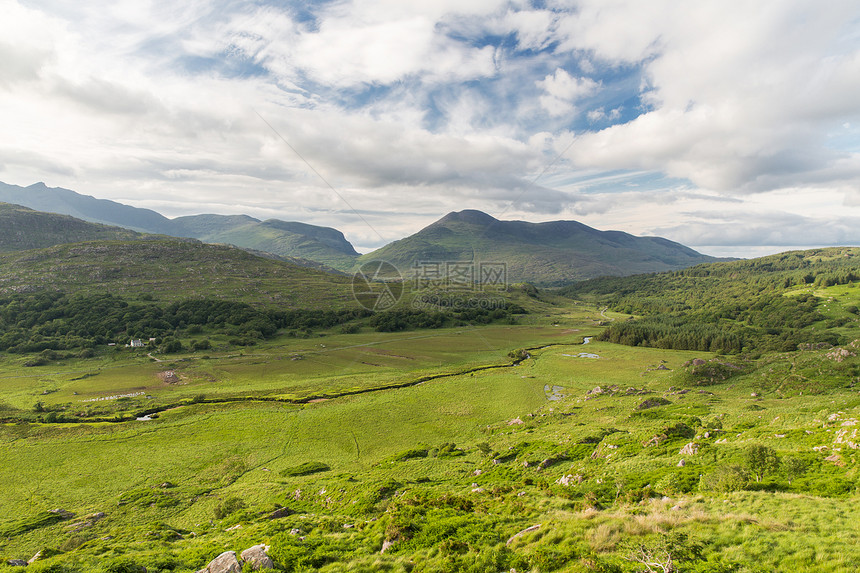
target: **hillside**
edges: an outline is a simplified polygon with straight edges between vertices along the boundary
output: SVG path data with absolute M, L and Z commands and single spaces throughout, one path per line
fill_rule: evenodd
M 172 234 L 170 220 L 155 211 L 133 207 L 105 199 L 99 199 L 62 188 L 51 188 L 40 182 L 26 187 L 0 183 L 0 201 L 24 206 L 39 211 L 69 215 L 86 221 L 118 226 L 137 231 L 149 233 Z
M 616 311 L 639 316 L 637 320 L 613 324 L 601 335 L 605 340 L 637 346 L 732 352 L 790 351 L 806 344 L 845 344 L 856 339 L 854 317 L 856 310 L 834 314 L 835 305 L 829 305 L 813 294 L 819 290 L 839 285 L 853 285 L 860 277 L 860 249 L 837 247 L 783 253 L 750 260 L 705 264 L 681 271 L 619 278 L 601 278 L 583 282 L 561 289 L 561 294 L 604 304 Z
M 213 215 L 197 215 L 176 218 L 172 222 L 174 228 L 173 235 L 192 237 L 210 243 L 225 243 L 287 257 L 296 257 L 318 262 L 340 270 L 347 271 L 353 267 L 358 254 L 339 230 L 296 222 L 289 222 L 272 219 L 263 221 L 244 215 L 233 216 Z
M 287 262 L 256 256 L 241 249 L 220 245 L 210 245 L 187 240 L 161 238 L 148 241 L 105 241 L 59 245 L 47 248 L 15 253 L 0 254 L 0 294 L 57 290 L 87 293 L 108 293 L 124 296 L 151 296 L 161 300 L 179 300 L 198 297 L 278 305 L 285 308 L 342 308 L 355 305 L 351 294 L 349 278 L 331 274 Z
M 129 240 L 141 238 L 140 234 L 126 229 L 91 223 L 70 216 L 36 211 L 21 206 L 0 202 L 0 252 L 19 251 L 47 247 L 63 243 L 99 240 Z
M 245 215 L 226 215 L 204 214 L 169 219 L 154 211 L 130 206 L 108 200 L 98 199 L 61 188 L 49 188 L 43 182 L 24 187 L 0 183 L 0 200 L 40 211 L 68 215 L 86 221 L 118 226 L 135 231 L 198 239 L 210 243 L 225 243 L 248 249 L 267 252 L 289 259 L 306 259 L 338 270 L 347 271 L 353 267 L 358 254 L 339 230 L 297 222 L 289 222 L 273 219 L 264 221 Z
M 574 221 L 559 221 L 540 223 L 517 221 L 501 221 L 479 211 L 467 210 L 451 213 L 417 233 L 361 257 L 359 261 L 386 260 L 407 274 L 420 262 L 446 262 L 505 263 L 507 270 L 507 279 L 511 282 L 527 281 L 545 285 L 555 284 L 607 275 L 625 275 L 678 269 L 717 259 L 699 253 L 680 244 L 658 237 L 637 237 L 620 231 L 600 231 Z

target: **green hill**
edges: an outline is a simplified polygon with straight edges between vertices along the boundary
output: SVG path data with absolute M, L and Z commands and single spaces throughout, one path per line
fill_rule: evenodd
M 19 251 L 47 247 L 63 243 L 99 240 L 130 240 L 143 237 L 138 233 L 122 228 L 90 223 L 69 216 L 35 211 L 22 206 L 5 203 L 0 203 L 0 252 Z
M 349 278 L 274 259 L 259 257 L 240 249 L 221 245 L 210 245 L 187 240 L 156 238 L 148 241 L 103 241 L 57 245 L 47 248 L 15 253 L 0 254 L 0 294 L 49 290 L 88 293 L 108 293 L 128 297 L 150 296 L 160 300 L 181 300 L 191 298 L 208 298 L 276 305 L 286 308 L 342 308 L 354 306 Z
M 860 248 L 838 247 L 788 252 L 756 259 L 700 265 L 680 271 L 618 278 L 610 277 L 585 281 L 562 289 L 561 293 L 571 297 L 588 299 L 603 304 L 616 311 L 639 316 L 636 320 L 614 323 L 601 335 L 604 340 L 636 346 L 732 352 L 792 351 L 803 345 L 850 343 L 856 338 L 854 317 L 856 309 L 835 314 L 833 300 L 829 304 L 813 294 L 836 285 L 853 285 L 860 277 Z
M 26 187 L 0 183 L 0 201 L 21 205 L 39 211 L 69 215 L 86 221 L 118 226 L 137 231 L 150 233 L 171 234 L 171 220 L 154 211 L 130 206 L 104 199 L 99 199 L 62 188 L 51 188 L 40 182 Z
M 318 262 L 340 270 L 348 270 L 353 267 L 358 254 L 339 230 L 296 222 L 288 222 L 272 219 L 263 222 L 248 216 L 197 215 L 177 218 L 173 220 L 175 226 L 174 235 L 193 237 L 209 243 L 225 243 L 287 257 L 296 257 Z
M 385 260 L 399 268 L 402 273 L 410 274 L 418 262 L 447 262 L 502 263 L 506 265 L 508 282 L 526 281 L 548 285 L 608 275 L 625 275 L 678 269 L 717 259 L 699 253 L 680 244 L 658 237 L 637 237 L 618 231 L 600 231 L 574 221 L 559 221 L 540 223 L 517 221 L 501 221 L 479 211 L 467 210 L 449 214 L 417 233 L 361 257 L 358 261 Z

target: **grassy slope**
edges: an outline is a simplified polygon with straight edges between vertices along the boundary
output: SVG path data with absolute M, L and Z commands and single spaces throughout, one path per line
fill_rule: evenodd
M 856 460 L 852 449 L 842 444 L 838 465 L 828 461 L 844 423 L 860 418 L 860 402 L 848 376 L 857 356 L 838 363 L 821 350 L 769 356 L 729 382 L 677 392 L 685 382 L 683 364 L 692 358 L 712 358 L 706 353 L 623 347 L 606 343 L 579 344 L 602 316 L 574 306 L 566 315 L 549 312 L 542 325 L 437 332 L 429 339 L 406 333 L 373 337 L 362 334 L 273 343 L 246 356 L 221 355 L 171 364 L 148 364 L 125 350 L 110 358 L 127 371 L 106 384 L 107 363 L 69 363 L 70 371 L 105 366 L 101 375 L 74 381 L 54 375 L 62 389 L 44 399 L 58 402 L 135 386 L 126 376 L 168 366 L 189 374 L 188 389 L 148 386 L 146 392 L 219 393 L 234 385 L 241 390 L 330 389 L 346 375 L 375 382 L 434 369 L 442 371 L 504 359 L 505 348 L 541 346 L 520 366 L 449 377 L 398 390 L 345 397 L 301 407 L 273 403 L 197 404 L 164 413 L 157 421 L 101 425 L 11 425 L 0 429 L 2 456 L 17 463 L 0 467 L 4 516 L 24 504 L 30 513 L 59 506 L 82 514 L 104 510 L 109 517 L 76 534 L 60 523 L 13 537 L 0 550 L 6 558 L 28 556 L 46 545 L 68 549 L 53 561 L 77 562 L 83 570 L 122 553 L 155 570 L 157 559 L 172 555 L 176 571 L 194 571 L 226 548 L 240 550 L 260 541 L 273 544 L 273 554 L 285 563 L 293 553 L 330 555 L 323 570 L 435 570 L 453 559 L 468 560 L 494 551 L 522 570 L 592 570 L 588 563 L 630 571 L 625 542 L 653 542 L 664 531 L 685 532 L 704 544 L 711 564 L 736 562 L 735 571 L 851 571 L 860 554 L 852 539 L 856 529 Z M 804 456 L 810 468 L 789 487 L 781 470 L 765 477 L 767 491 L 699 492 L 698 476 L 743 460 L 745 448 L 754 443 L 768 444 L 784 457 Z M 391 461 L 398 451 L 453 442 L 466 451 L 464 456 Z M 40 397 L 30 381 L 10 376 L 20 369 L 7 358 L 0 362 L 5 395 Z M 283 478 L 277 472 L 309 461 L 326 462 L 333 470 L 312 476 Z M 459 511 L 405 501 L 423 493 L 434 499 L 468 500 L 473 509 Z M 642 445 L 678 421 L 688 424 L 697 436 L 668 438 L 655 447 Z M 217 505 L 230 497 L 240 498 L 248 508 L 211 523 Z M 270 523 L 255 516 L 277 504 L 288 505 L 300 514 Z M 417 529 L 380 557 L 381 542 L 410 522 Z M 441 551 L 430 530 L 467 542 L 463 549 Z M 808 374 L 796 387 L 786 388 L 782 368 Z M 505 546 L 506 538 L 537 522 L 542 528 Z M 666 398 L 671 404 L 638 412 L 643 399 Z M 554 483 L 563 475 L 582 475 L 582 482 L 567 487 Z M 698 455 L 679 455 L 680 447 L 691 441 L 701 445 Z M 561 452 L 569 456 L 542 471 L 537 465 Z M 548 402 L 546 387 L 560 386 L 564 399 Z M 656 490 L 656 498 L 639 501 L 646 483 Z M 589 396 L 588 390 L 615 386 L 621 391 Z M 141 502 L 118 504 L 131 493 L 148 496 Z M 301 545 L 288 532 L 294 527 L 307 537 Z M 307 356 L 302 362 L 278 360 L 297 353 Z M 484 441 L 492 452 L 486 456 L 476 447 Z M 176 529 L 186 538 L 166 542 Z M 628 386 L 650 394 L 627 394 Z M 176 488 L 157 487 L 169 480 Z M 239 522 L 243 529 L 224 531 Z
M 193 237 L 211 243 L 226 243 L 245 248 L 272 253 L 280 256 L 301 258 L 318 262 L 340 270 L 348 270 L 352 268 L 358 255 L 338 230 L 299 223 L 274 220 L 261 221 L 247 216 L 197 215 L 174 219 L 173 223 L 177 228 L 176 234 Z
M 541 283 L 562 282 L 605 275 L 623 275 L 683 268 L 712 259 L 676 243 L 657 238 L 637 237 L 618 232 L 602 232 L 572 221 L 564 221 L 536 224 L 512 221 L 498 221 L 482 213 L 465 211 L 451 214 L 417 233 L 361 257 L 359 261 L 386 260 L 408 274 L 418 261 L 455 262 L 459 261 L 500 262 L 507 264 L 508 280 Z
M 86 222 L 69 216 L 40 212 L 16 205 L 0 202 L 0 252 L 21 251 L 52 246 L 63 243 L 99 240 L 129 240 L 143 238 L 140 234 L 126 229 Z
M 277 305 L 289 308 L 343 308 L 355 305 L 348 278 L 329 274 L 285 262 L 258 257 L 236 248 L 178 240 L 161 239 L 148 241 L 109 241 L 59 245 L 45 249 L 0 255 L 0 292 L 26 292 L 48 289 L 71 291 L 109 292 L 125 296 L 151 295 L 160 300 L 178 300 L 190 298 L 216 298 Z

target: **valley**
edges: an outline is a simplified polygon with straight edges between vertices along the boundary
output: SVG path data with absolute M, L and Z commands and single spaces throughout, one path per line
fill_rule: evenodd
M 556 290 L 514 282 L 482 292 L 403 280 L 393 306 L 371 311 L 357 294 L 380 296 L 346 276 L 226 246 L 164 237 L 97 237 L 103 231 L 74 224 L 77 231 L 97 233 L 91 240 L 0 253 L 0 521 L 0 569 L 51 572 L 199 572 L 261 543 L 276 569 L 286 571 L 641 571 L 646 567 L 685 571 L 853 571 L 860 557 L 856 544 L 860 402 L 860 326 L 857 249 L 841 248 L 801 251 L 746 261 L 716 262 L 668 272 L 581 281 Z M 32 212 L 12 210 L 10 217 L 39 218 Z

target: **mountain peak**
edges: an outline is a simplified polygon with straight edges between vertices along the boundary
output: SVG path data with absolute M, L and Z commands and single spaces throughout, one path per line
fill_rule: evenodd
M 464 223 L 488 225 L 497 222 L 497 219 L 479 210 L 468 209 L 466 210 L 451 212 L 446 215 L 436 223 L 451 222 L 460 222 Z

